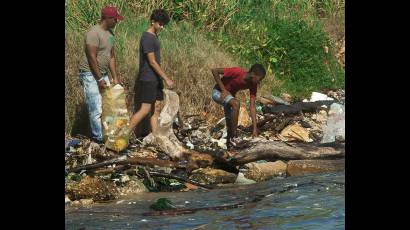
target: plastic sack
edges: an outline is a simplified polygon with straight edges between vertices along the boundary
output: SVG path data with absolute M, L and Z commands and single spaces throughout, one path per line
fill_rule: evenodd
M 323 138 L 321 142 L 322 143 L 327 143 L 336 141 L 336 137 L 338 137 L 343 140 L 345 139 L 345 106 L 337 103 L 333 103 L 330 107 L 330 109 L 328 113 L 329 114 L 326 125 L 323 130 Z
M 174 133 L 172 128 L 172 124 L 179 110 L 179 96 L 173 91 L 164 88 L 164 106 L 162 110 L 158 119 L 158 128 L 156 133 L 151 133 L 143 139 L 143 145 L 155 145 L 164 152 L 168 154 L 173 159 L 177 158 L 181 158 L 184 152 L 189 152 L 182 144 L 177 138 Z
M 105 144 L 106 148 L 119 152 L 125 149 L 128 145 L 129 139 L 129 135 L 125 132 L 120 132 L 126 129 L 129 124 L 129 117 L 127 108 L 126 103 L 126 97 L 124 89 L 121 85 L 118 84 L 112 87 L 110 86 L 102 91 L 102 125 L 103 137 Z

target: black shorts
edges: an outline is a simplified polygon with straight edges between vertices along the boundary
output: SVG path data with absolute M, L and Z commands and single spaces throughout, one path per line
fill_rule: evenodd
M 164 99 L 163 90 L 163 85 L 162 80 L 158 81 L 139 81 L 137 82 L 138 86 L 137 85 L 138 91 L 138 101 L 142 103 L 154 103 L 156 100 L 161 101 Z

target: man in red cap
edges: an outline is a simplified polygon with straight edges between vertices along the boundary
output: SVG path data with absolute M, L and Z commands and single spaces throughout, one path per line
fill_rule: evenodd
M 79 75 L 81 84 L 83 87 L 85 95 L 85 100 L 88 109 L 90 122 L 92 139 L 98 143 L 102 143 L 103 139 L 101 123 L 102 103 L 100 89 L 106 87 L 110 84 L 110 80 L 108 77 L 108 70 L 110 71 L 113 84 L 118 84 L 119 82 L 116 66 L 114 47 L 114 36 L 112 30 L 116 25 L 118 21 L 123 20 L 123 17 L 120 15 L 115 7 L 104 7 L 101 12 L 101 19 L 99 23 L 91 28 L 86 34 L 84 39 L 85 51 L 79 66 Z

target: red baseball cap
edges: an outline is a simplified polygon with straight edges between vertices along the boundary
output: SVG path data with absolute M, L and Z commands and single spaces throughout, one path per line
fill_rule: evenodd
M 103 8 L 101 12 L 102 16 L 109 17 L 114 17 L 118 20 L 120 20 L 120 21 L 124 19 L 123 16 L 119 15 L 119 14 L 116 7 L 112 7 L 108 6 L 104 8 Z

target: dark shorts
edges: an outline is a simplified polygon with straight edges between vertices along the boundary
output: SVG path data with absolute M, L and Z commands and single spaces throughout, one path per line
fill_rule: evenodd
M 164 99 L 163 90 L 163 85 L 162 80 L 158 81 L 139 81 L 137 82 L 138 86 L 138 101 L 142 103 L 154 103 L 156 100 L 161 101 Z

